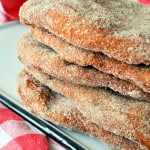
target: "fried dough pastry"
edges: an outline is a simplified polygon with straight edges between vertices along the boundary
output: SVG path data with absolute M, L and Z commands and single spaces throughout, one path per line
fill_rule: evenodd
M 99 125 L 106 130 L 118 135 L 122 136 L 141 144 L 150 149 L 150 103 L 142 101 L 136 101 L 132 99 L 128 99 L 122 96 L 115 95 L 115 94 L 107 90 L 106 90 L 99 88 L 92 88 L 84 86 L 76 85 L 62 81 L 59 80 L 54 77 L 43 74 L 43 73 L 33 69 L 27 69 L 28 74 L 29 73 L 42 84 L 48 87 L 54 91 L 63 95 L 69 99 L 73 100 L 76 104 L 81 113 L 85 116 L 91 121 Z
M 92 66 L 100 71 L 110 74 L 114 75 L 114 76 L 124 80 L 128 80 L 128 81 L 132 82 L 140 87 L 146 92 L 150 91 L 150 67 L 145 68 L 134 66 L 136 65 L 130 65 L 120 62 L 116 60 L 111 59 L 99 53 L 91 52 L 74 46 L 55 36 L 55 35 L 48 32 L 47 31 L 40 28 L 32 27 L 31 29 L 31 33 L 36 39 L 42 43 L 51 47 L 64 59 L 69 62 L 72 62 L 82 66 L 88 66 L 88 65 Z
M 102 141 L 108 145 L 116 149 L 117 150 L 143 150 L 147 148 L 141 148 L 134 142 L 128 139 L 114 134 L 110 132 L 105 130 L 98 125 L 92 122 L 82 115 L 80 111 L 77 109 L 76 104 L 72 101 L 54 92 L 47 88 L 42 85 L 25 71 L 22 71 L 19 76 L 18 79 L 18 91 L 22 100 L 22 101 L 26 108 L 37 115 L 38 115 L 50 121 L 64 127 L 69 128 L 73 130 L 78 130 L 84 133 L 86 133 L 93 137 L 93 136 Z
M 110 57 L 131 64 L 145 64 L 150 65 L 150 16 L 149 18 L 150 11 L 150 7 L 146 6 L 140 5 L 130 0 L 122 1 L 124 0 L 106 0 L 108 1 L 100 0 L 99 1 L 93 0 L 56 0 L 29 0 L 21 7 L 20 12 L 20 17 L 21 23 L 28 25 L 39 27 L 42 27 L 47 30 L 70 43 L 82 48 L 98 52 L 101 52 Z
M 130 82 L 123 80 L 121 80 L 111 75 L 103 73 L 93 68 L 81 67 L 77 65 L 69 63 L 60 58 L 58 54 L 51 49 L 50 47 L 46 47 L 46 46 L 36 41 L 30 34 L 25 34 L 18 42 L 17 47 L 20 60 L 28 66 L 33 66 L 44 72 L 54 76 L 62 80 L 64 80 L 78 84 L 95 87 L 108 87 L 113 90 L 125 95 L 141 100 L 145 100 L 150 101 L 150 93 L 143 92 L 143 90 Z

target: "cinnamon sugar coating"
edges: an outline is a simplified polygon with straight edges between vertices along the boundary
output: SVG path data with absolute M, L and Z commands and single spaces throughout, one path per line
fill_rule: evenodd
M 54 50 L 66 61 L 75 63 L 81 66 L 88 66 L 88 65 L 92 66 L 100 71 L 105 72 L 105 73 L 114 75 L 114 76 L 124 80 L 127 80 L 137 85 L 142 88 L 145 92 L 150 92 L 150 67 L 139 67 L 135 65 L 129 65 L 113 59 L 111 59 L 105 56 L 100 53 L 90 52 L 92 51 L 87 51 L 78 47 L 76 47 L 55 36 L 55 35 L 45 30 L 40 28 L 32 27 L 31 29 L 31 33 L 37 40 L 46 45 L 50 46 Z
M 42 84 L 49 87 L 51 89 L 56 92 L 61 94 L 75 102 L 78 108 L 84 116 L 86 116 L 90 121 L 94 122 L 99 125 L 106 130 L 118 135 L 125 137 L 132 140 L 136 141 L 149 148 L 150 148 L 150 117 L 149 119 L 150 113 L 150 103 L 148 102 L 140 101 L 136 101 L 132 99 L 126 98 L 113 93 L 107 90 L 99 88 L 92 88 L 84 86 L 72 84 L 65 81 L 61 81 L 55 78 L 56 77 L 49 76 L 41 72 L 34 69 L 27 69 L 28 74 L 29 73 Z
M 87 117 L 82 115 L 82 113 L 77 109 L 76 104 L 72 101 L 54 92 L 47 88 L 42 85 L 25 71 L 22 71 L 19 76 L 18 79 L 18 91 L 23 103 L 27 109 L 28 109 L 32 112 L 42 117 L 59 125 L 73 130 L 78 130 L 84 133 L 86 133 L 93 137 L 93 136 L 110 146 L 117 150 L 143 150 L 147 148 L 145 148 L 139 147 L 135 142 L 123 137 L 114 134 L 110 132 L 105 130 L 100 126 L 94 123 L 87 119 Z
M 47 30 L 71 43 L 77 46 L 85 49 L 103 53 L 108 56 L 127 63 L 132 64 L 145 64 L 150 65 L 150 14 L 150 7 L 146 6 L 140 5 L 130 0 L 108 0 L 106 1 L 102 0 L 98 1 L 92 0 L 53 0 L 29 0 L 21 7 L 20 12 L 20 19 L 23 24 L 30 25 L 38 27 L 42 27 Z
M 33 66 L 44 72 L 54 76 L 62 80 L 65 80 L 73 83 L 78 84 L 94 87 L 109 87 L 109 88 L 122 94 L 128 96 L 141 100 L 145 100 L 149 101 L 150 99 L 150 93 L 145 93 L 142 89 L 130 82 L 129 81 L 121 80 L 113 76 L 99 71 L 92 68 L 82 67 L 75 64 L 72 64 L 63 60 L 58 54 L 49 47 L 47 47 L 44 45 L 36 41 L 30 34 L 26 34 L 19 40 L 17 45 L 18 53 L 19 56 L 22 62 L 26 64 L 28 66 Z
M 148 148 L 149 148 L 150 141 L 149 136 L 150 138 L 150 124 L 149 119 L 150 109 L 150 104 L 145 102 L 141 102 L 130 99 L 127 99 L 123 97 L 114 94 L 108 91 L 98 88 L 100 89 L 95 89 L 88 87 L 76 85 L 62 81 L 59 80 L 51 76 L 49 76 L 33 69 L 27 69 L 26 67 L 26 71 L 42 84 L 48 87 L 54 91 L 63 95 L 74 102 L 81 113 L 89 120 L 95 123 L 100 126 L 105 130 L 124 137 L 136 142 L 139 145 L 143 144 L 142 145 Z

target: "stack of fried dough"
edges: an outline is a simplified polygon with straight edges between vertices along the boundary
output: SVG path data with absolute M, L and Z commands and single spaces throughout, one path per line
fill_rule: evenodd
M 18 56 L 21 62 L 25 65 L 25 69 L 19 74 L 18 81 L 18 91 L 25 107 L 34 113 L 61 126 L 74 130 L 78 130 L 91 136 L 95 137 L 110 146 L 116 149 L 127 150 L 150 150 L 150 7 L 141 5 L 129 0 L 44 0 L 29 0 L 20 8 L 20 22 L 30 27 L 29 32 L 22 36 L 17 44 Z

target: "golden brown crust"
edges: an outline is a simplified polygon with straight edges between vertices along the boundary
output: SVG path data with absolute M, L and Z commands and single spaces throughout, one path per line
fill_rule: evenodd
M 144 145 L 149 148 L 150 148 L 150 122 L 149 118 L 150 114 L 150 103 L 141 101 L 136 101 L 132 99 L 128 99 L 122 96 L 115 95 L 115 94 L 105 90 L 99 88 L 95 89 L 89 87 L 77 85 L 58 80 L 58 79 L 47 76 L 49 75 L 43 74 L 43 73 L 32 69 L 28 69 L 28 72 L 41 83 L 46 86 L 48 86 L 48 87 L 56 92 L 60 93 L 68 98 L 74 100 L 72 101 L 76 102 L 77 106 L 84 116 L 85 116 L 90 120 L 101 126 L 106 130 L 116 134 L 119 135 L 126 137 L 130 139 L 138 142 Z
M 57 94 L 44 87 L 37 81 L 32 78 L 27 72 L 23 71 L 19 74 L 18 91 L 21 97 L 23 103 L 26 107 L 28 109 L 37 115 L 41 116 L 42 117 L 59 125 L 69 128 L 73 130 L 78 130 L 82 132 L 86 133 L 97 138 L 98 139 L 103 141 L 103 142 L 116 149 L 125 150 L 139 150 L 142 148 L 139 148 L 137 144 L 125 138 L 114 134 L 105 130 L 96 124 L 87 120 L 87 118 L 82 115 L 76 107 L 75 103 L 68 99 L 62 96 L 58 97 L 57 99 Z
M 82 66 L 88 66 L 88 65 L 92 66 L 101 71 L 106 73 L 111 74 L 121 79 L 130 81 L 142 88 L 143 88 L 144 91 L 150 91 L 150 67 L 144 68 L 126 64 L 109 58 L 99 53 L 96 53 L 88 51 L 85 50 L 74 46 L 66 42 L 52 34 L 43 29 L 34 27 L 32 27 L 31 30 L 32 35 L 42 43 L 51 47 L 64 59 L 69 62 L 73 62 L 78 64 Z
M 60 58 L 53 50 L 39 43 L 33 38 L 32 38 L 30 34 L 25 34 L 18 42 L 18 43 L 17 47 L 19 56 L 23 63 L 24 63 L 28 66 L 34 66 L 34 67 L 39 69 L 62 80 L 64 80 L 78 84 L 96 87 L 102 86 L 103 87 L 108 87 L 115 91 L 116 91 L 124 95 L 130 96 L 137 99 L 142 100 L 150 100 L 150 93 L 143 92 L 143 90 L 137 86 L 127 81 L 116 78 L 111 75 L 103 73 L 94 69 L 95 68 L 91 69 L 85 67 L 81 67 L 77 65 L 68 63 Z
M 149 65 L 150 63 L 150 54 L 149 23 L 150 25 L 149 17 L 150 9 L 147 7 L 141 6 L 137 4 L 133 4 L 132 2 L 119 0 L 120 1 L 113 1 L 109 0 L 105 1 L 100 1 L 98 2 L 93 0 L 85 1 L 78 1 L 70 0 L 72 1 L 62 0 L 57 1 L 53 0 L 45 1 L 40 0 L 33 2 L 35 1 L 30 0 L 23 5 L 20 11 L 20 18 L 22 23 L 29 25 L 33 25 L 47 29 L 56 35 L 77 46 L 90 50 L 104 53 L 105 55 L 130 64 L 138 64 L 143 63 Z

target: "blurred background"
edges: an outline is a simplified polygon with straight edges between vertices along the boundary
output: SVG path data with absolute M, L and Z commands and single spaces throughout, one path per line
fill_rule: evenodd
M 25 0 L 0 0 L 0 24 L 6 23 L 6 22 L 19 19 L 18 13 L 19 11 L 20 6 L 24 3 L 22 2 L 25 2 Z

